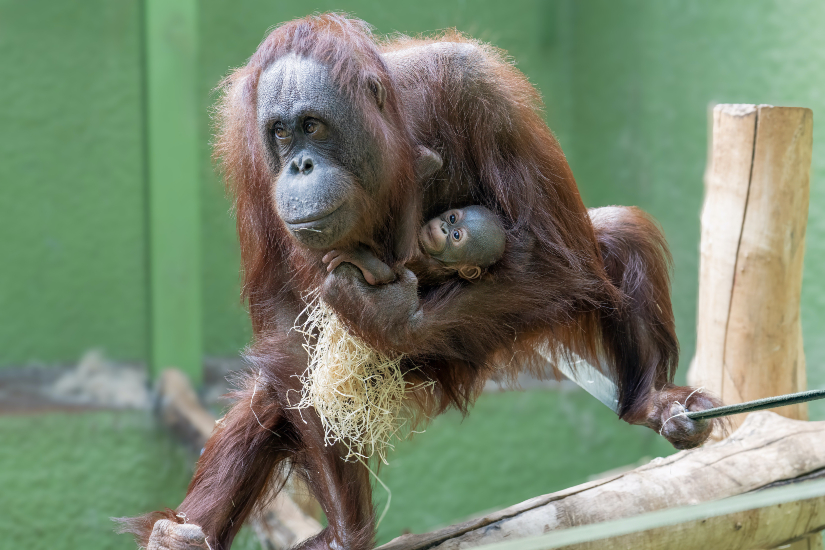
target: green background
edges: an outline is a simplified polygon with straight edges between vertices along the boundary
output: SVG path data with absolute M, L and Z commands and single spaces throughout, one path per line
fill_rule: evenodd
M 371 22 L 379 33 L 418 33 L 452 26 L 507 50 L 545 97 L 547 118 L 567 154 L 587 205 L 638 204 L 662 222 L 675 258 L 674 301 L 683 353 L 681 380 L 694 349 L 699 230 L 710 108 L 714 103 L 765 103 L 813 108 L 815 116 L 811 196 L 802 306 L 803 326 L 810 388 L 825 388 L 825 210 L 823 128 L 816 118 L 825 108 L 825 4 L 815 0 L 642 1 L 426 0 L 406 4 L 377 1 L 301 2 L 201 0 L 195 13 L 196 70 L 189 75 L 196 104 L 196 183 L 187 219 L 199 220 L 199 228 L 181 227 L 195 247 L 197 306 L 192 308 L 201 332 L 199 356 L 234 357 L 250 338 L 249 324 L 238 298 L 238 251 L 229 205 L 209 158 L 210 117 L 215 85 L 231 68 L 243 64 L 273 24 L 315 11 L 344 10 Z M 138 0 L 30 1 L 0 0 L 0 281 L 0 367 L 72 364 L 89 348 L 103 348 L 112 359 L 149 363 L 153 352 L 152 268 L 165 258 L 151 245 L 149 168 L 153 135 L 148 126 L 145 3 Z M 454 414 L 437 419 L 426 434 L 400 446 L 381 476 L 393 489 L 393 506 L 379 534 L 384 540 L 406 529 L 420 531 L 584 481 L 590 474 L 670 451 L 650 431 L 621 425 L 598 403 L 579 393 L 535 392 L 486 395 L 462 426 Z M 82 415 L 0 416 L 0 534 L 24 548 L 131 548 L 129 540 L 110 535 L 105 516 L 131 514 L 180 502 L 194 458 L 178 451 L 143 413 L 90 413 Z M 825 419 L 825 402 L 810 405 L 812 419 Z

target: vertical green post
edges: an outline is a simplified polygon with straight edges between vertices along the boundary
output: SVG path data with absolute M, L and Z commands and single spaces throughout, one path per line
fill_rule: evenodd
M 197 118 L 199 101 L 196 93 L 197 55 L 197 0 L 145 0 L 145 43 L 147 136 L 146 140 L 148 171 L 151 366 L 154 372 L 172 366 L 182 369 L 198 384 L 202 379 L 202 307 L 201 298 L 200 203 Z

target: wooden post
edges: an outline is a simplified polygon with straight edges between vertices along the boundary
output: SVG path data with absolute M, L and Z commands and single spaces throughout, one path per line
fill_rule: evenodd
M 702 216 L 701 254 L 697 350 L 688 375 L 689 383 L 716 393 L 727 404 L 806 390 L 806 379 L 799 309 L 808 207 L 812 138 L 812 113 L 809 109 L 748 105 L 718 105 L 713 112 L 713 132 L 710 165 L 706 175 L 706 193 Z M 807 419 L 806 403 L 774 409 L 777 413 L 793 419 Z M 741 424 L 745 415 L 730 417 L 734 429 Z

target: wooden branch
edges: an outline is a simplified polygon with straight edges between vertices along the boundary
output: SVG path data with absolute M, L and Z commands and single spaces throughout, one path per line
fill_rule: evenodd
M 745 493 L 777 483 L 825 472 L 825 422 L 807 422 L 791 420 L 769 412 L 758 412 L 750 415 L 742 426 L 726 440 L 701 448 L 681 452 L 666 458 L 660 458 L 632 471 L 529 500 L 487 516 L 427 534 L 404 535 L 382 546 L 379 550 L 453 550 L 544 534 L 551 531 L 623 518 L 663 509 L 711 501 Z M 795 517 L 770 512 L 761 521 L 771 521 L 772 529 L 782 527 L 782 533 L 791 533 L 785 540 L 803 536 L 821 528 L 822 524 L 797 522 Z M 689 548 L 729 548 L 724 538 L 713 538 L 723 531 L 700 528 L 696 533 L 707 537 L 703 543 Z M 622 546 L 642 549 L 683 547 L 680 545 L 661 545 L 658 538 L 647 542 Z M 754 523 L 763 516 L 757 515 L 748 519 L 748 531 L 767 528 Z M 615 546 L 592 546 L 611 549 Z
M 805 367 L 799 311 L 808 205 L 812 139 L 812 114 L 809 109 L 750 105 L 719 105 L 714 109 L 712 149 L 702 216 L 701 259 L 696 354 L 688 376 L 689 383 L 714 391 L 727 404 L 804 391 L 806 387 Z M 775 411 L 790 418 L 807 419 L 807 405 L 798 404 L 780 408 Z M 742 422 L 744 414 L 732 417 L 733 426 Z
M 806 536 L 805 540 L 796 540 L 799 529 L 795 524 L 803 523 L 806 531 L 825 528 L 825 479 L 745 494 L 699 506 L 686 506 L 649 513 L 635 517 L 568 529 L 534 537 L 486 545 L 482 550 L 624 550 L 629 549 L 654 550 L 704 550 L 711 548 L 750 550 L 773 548 L 788 550 L 822 550 L 821 536 Z
M 215 426 L 215 417 L 202 407 L 186 375 L 176 369 L 167 369 L 161 375 L 159 381 L 159 413 L 162 420 L 190 446 L 198 450 L 204 446 Z M 306 514 L 302 510 L 285 491 L 281 491 L 275 498 L 262 512 L 259 517 L 250 521 L 252 527 L 266 548 L 273 550 L 286 549 L 320 532 L 322 527 L 318 521 Z
M 216 420 L 214 416 L 202 406 L 187 376 L 178 369 L 171 368 L 163 371 L 158 380 L 158 412 L 161 419 L 186 445 L 196 451 L 201 451 L 215 426 Z

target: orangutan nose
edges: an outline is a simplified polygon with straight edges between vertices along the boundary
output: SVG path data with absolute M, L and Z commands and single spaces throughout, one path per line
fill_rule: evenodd
M 292 172 L 299 172 L 305 175 L 311 173 L 314 167 L 314 163 L 310 156 L 306 156 L 301 155 L 292 160 Z
M 449 231 L 446 221 L 442 221 L 440 225 L 440 229 L 443 234 L 446 235 L 450 232 Z

